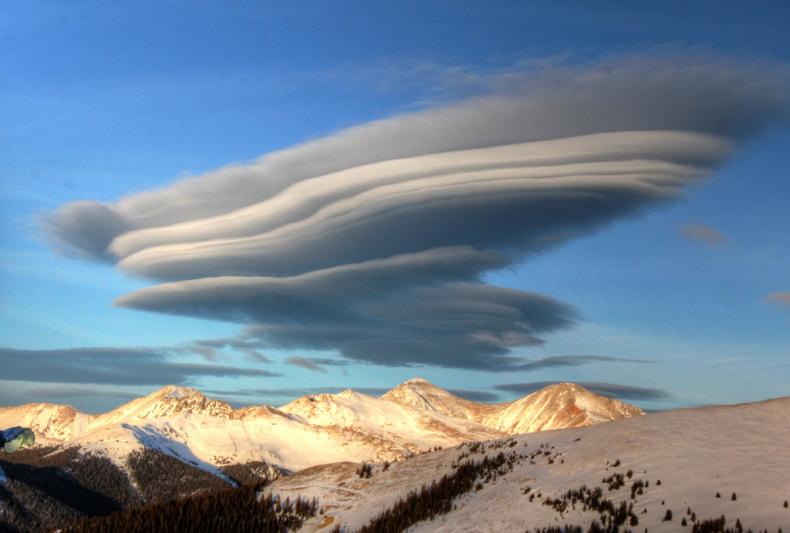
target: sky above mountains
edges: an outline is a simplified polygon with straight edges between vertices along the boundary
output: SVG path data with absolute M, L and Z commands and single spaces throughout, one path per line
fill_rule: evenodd
M 555 381 L 577 381 L 648 408 L 754 400 L 790 394 L 790 257 L 788 201 L 790 49 L 784 36 L 790 9 L 779 1 L 747 9 L 736 2 L 664 3 L 647 10 L 614 4 L 428 3 L 313 5 L 309 3 L 175 3 L 126 6 L 17 2 L 0 26 L 4 39 L 2 98 L 0 278 L 0 404 L 53 400 L 96 411 L 168 383 L 193 385 L 238 403 L 282 403 L 307 391 L 380 390 L 418 374 L 474 399 L 507 400 Z

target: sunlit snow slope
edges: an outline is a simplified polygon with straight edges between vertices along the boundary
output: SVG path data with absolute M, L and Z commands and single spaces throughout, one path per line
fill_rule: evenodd
M 587 526 L 601 515 L 578 504 L 561 514 L 545 501 L 582 486 L 603 488 L 603 497 L 616 504 L 632 504 L 639 526 L 629 527 L 635 531 L 690 531 L 693 525 L 690 509 L 697 521 L 725 516 L 729 528 L 739 519 L 745 530 L 790 531 L 790 510 L 783 505 L 790 497 L 790 397 L 758 403 L 679 410 L 581 428 L 528 434 L 490 441 L 475 452 L 470 445 L 423 454 L 389 465 L 374 465 L 372 478 L 360 478 L 357 463 L 319 466 L 276 481 L 270 490 L 283 495 L 318 496 L 326 514 L 310 521 L 304 529 L 309 532 L 326 523 L 346 525 L 353 531 L 409 493 L 455 470 L 457 463 L 495 456 L 501 452 L 518 456 L 513 469 L 490 480 L 480 479 L 481 487 L 455 499 L 452 512 L 411 526 L 411 532 L 503 532 L 565 524 Z M 625 486 L 610 490 L 604 478 L 621 473 Z M 631 499 L 631 486 L 640 481 L 647 484 L 642 493 Z M 665 521 L 667 510 L 672 510 L 672 519 Z

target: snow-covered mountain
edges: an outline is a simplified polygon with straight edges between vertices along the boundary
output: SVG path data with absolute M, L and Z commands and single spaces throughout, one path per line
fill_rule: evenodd
M 583 387 L 572 383 L 561 383 L 549 386 L 510 403 L 488 404 L 474 402 L 460 398 L 420 378 L 410 379 L 387 393 L 381 398 L 419 409 L 437 412 L 449 416 L 466 419 L 496 430 L 511 434 L 586 426 L 645 414 L 638 407 L 613 399 L 594 394 Z
M 157 450 L 219 475 L 217 466 L 260 461 L 293 471 L 316 465 L 344 461 L 393 461 L 439 447 L 455 446 L 463 442 L 492 439 L 523 432 L 581 426 L 643 414 L 638 408 L 593 394 L 579 386 L 564 384 L 549 387 L 514 402 L 490 405 L 465 400 L 418 378 L 407 381 L 378 398 L 349 390 L 336 394 L 311 395 L 300 398 L 279 409 L 264 405 L 235 409 L 226 402 L 208 398 L 195 389 L 169 386 L 100 415 L 83 414 L 68 406 L 40 403 L 0 409 L 0 427 L 16 425 L 31 427 L 42 444 L 79 448 L 104 455 L 123 467 L 129 454 L 144 447 Z
M 312 468 L 275 481 L 268 490 L 280 496 L 318 498 L 325 512 L 307 522 L 301 531 L 317 531 L 340 525 L 355 532 L 389 509 L 394 523 L 411 532 L 473 532 L 536 531 L 552 526 L 574 525 L 587 531 L 593 520 L 609 526 L 622 503 L 626 529 L 634 531 L 667 532 L 690 531 L 704 521 L 724 518 L 724 524 L 702 531 L 786 531 L 790 531 L 790 455 L 785 444 L 790 440 L 790 397 L 749 404 L 676 410 L 587 427 L 520 435 L 423 454 L 389 465 L 373 465 L 369 476 L 359 476 L 359 464 L 334 464 Z M 446 487 L 413 505 L 396 503 L 435 481 L 458 474 L 468 462 L 479 464 L 487 457 L 493 468 L 481 469 L 468 487 L 442 505 L 450 489 Z M 428 507 L 434 518 L 420 520 L 414 517 Z

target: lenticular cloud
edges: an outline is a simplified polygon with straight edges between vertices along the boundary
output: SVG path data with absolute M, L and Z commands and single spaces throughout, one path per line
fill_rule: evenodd
M 483 273 L 502 268 L 662 201 L 672 200 L 697 178 L 712 173 L 741 139 L 785 110 L 783 87 L 774 77 L 759 71 L 715 62 L 704 67 L 634 59 L 615 65 L 558 71 L 539 76 L 511 92 L 369 123 L 243 164 L 226 167 L 107 205 L 86 201 L 65 205 L 47 220 L 48 230 L 61 249 L 74 254 L 114 263 L 121 269 L 162 283 L 118 298 L 118 305 L 153 311 L 238 321 L 247 324 L 246 334 L 274 347 L 334 350 L 349 358 L 383 364 L 420 364 L 493 369 L 511 368 L 520 361 L 508 354 L 515 347 L 541 343 L 540 334 L 567 327 L 575 321 L 572 307 L 545 296 L 482 284 Z

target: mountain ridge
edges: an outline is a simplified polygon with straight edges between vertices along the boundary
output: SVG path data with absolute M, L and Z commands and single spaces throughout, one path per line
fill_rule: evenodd
M 486 404 L 463 399 L 421 378 L 413 378 L 393 388 L 378 398 L 348 389 L 336 394 L 306 395 L 278 408 L 263 404 L 237 408 L 224 401 L 210 398 L 194 388 L 170 385 L 101 414 L 81 413 L 72 407 L 46 403 L 36 403 L 15 407 L 0 408 L 0 425 L 21 425 L 33 428 L 42 444 L 79 448 L 106 456 L 123 467 L 129 454 L 142 448 L 154 449 L 214 473 L 224 464 L 260 461 L 292 471 L 320 464 L 342 461 L 393 461 L 432 449 L 457 445 L 466 441 L 488 440 L 522 432 L 589 425 L 644 414 L 639 408 L 591 393 L 582 387 L 570 384 L 552 386 L 511 402 Z

